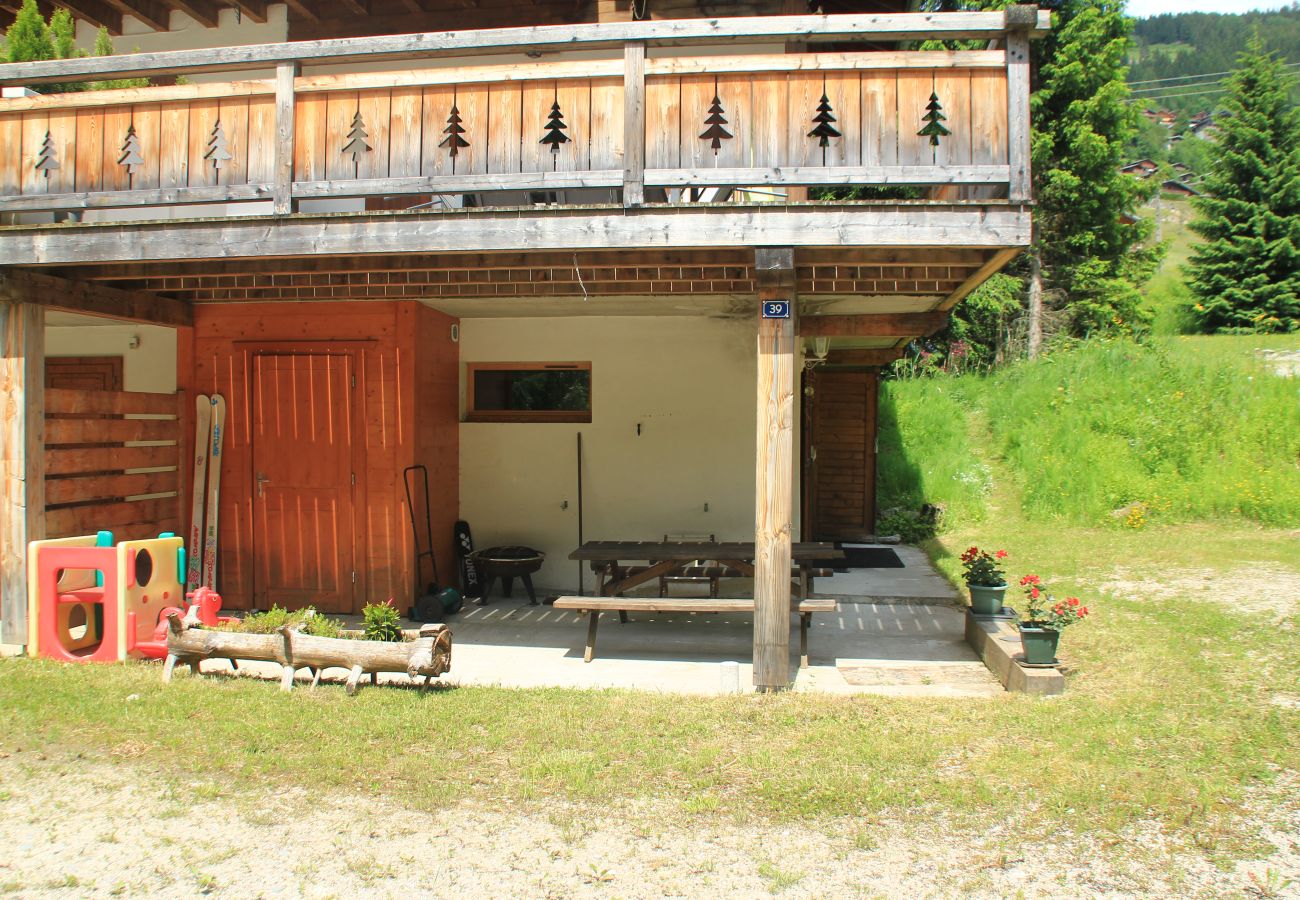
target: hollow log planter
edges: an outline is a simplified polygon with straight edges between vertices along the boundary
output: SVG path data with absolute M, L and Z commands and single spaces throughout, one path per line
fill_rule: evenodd
M 197 674 L 200 661 L 207 659 L 248 660 L 278 663 L 281 667 L 281 690 L 292 690 L 295 673 L 303 667 L 313 672 L 312 686 L 316 686 L 325 668 L 343 668 L 349 670 L 346 687 L 348 695 L 356 694 L 362 674 L 370 674 L 374 683 L 381 672 L 401 672 L 413 679 L 423 675 L 423 687 L 427 687 L 430 681 L 449 670 L 451 658 L 451 630 L 444 624 L 423 625 L 415 642 L 386 642 L 311 636 L 283 626 L 276 634 L 249 634 L 209 630 L 187 626 L 177 614 L 169 615 L 168 653 L 163 672 L 163 682 L 169 682 L 176 665 L 186 665 Z

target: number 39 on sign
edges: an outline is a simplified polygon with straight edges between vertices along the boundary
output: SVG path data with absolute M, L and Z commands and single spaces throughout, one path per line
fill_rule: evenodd
M 787 299 L 778 301 L 763 301 L 761 311 L 761 317 L 765 319 L 786 319 L 790 318 L 790 303 Z

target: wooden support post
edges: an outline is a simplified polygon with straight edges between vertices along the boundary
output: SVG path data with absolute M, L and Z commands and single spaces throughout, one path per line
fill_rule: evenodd
M 1028 30 L 1013 30 L 1008 33 L 1006 41 L 1008 112 L 1008 143 L 1010 168 L 1009 199 L 1014 203 L 1028 202 L 1032 195 L 1030 100 L 1030 38 Z
M 641 206 L 644 202 L 644 178 L 646 155 L 645 58 L 645 45 L 641 43 L 628 43 L 624 51 L 624 94 L 625 104 L 624 167 L 623 200 L 625 206 Z
M 792 248 L 761 248 L 755 250 L 755 277 L 759 288 L 760 312 L 757 339 L 757 436 L 755 548 L 755 605 L 753 665 L 755 687 L 760 691 L 783 690 L 789 686 L 790 590 L 793 484 L 793 417 L 795 386 L 795 345 L 796 321 L 795 273 Z M 777 301 L 786 302 L 788 315 L 783 318 L 768 318 L 764 308 Z
M 273 194 L 273 214 L 286 215 L 292 213 L 292 187 L 294 170 L 295 107 L 294 84 L 298 71 L 298 63 L 280 63 L 276 70 L 276 128 Z
M 44 465 L 44 307 L 38 303 L 0 300 L 0 413 L 4 418 L 0 431 L 0 463 L 3 473 L 3 505 L 0 509 L 0 643 L 23 645 L 28 644 L 27 591 L 28 585 L 27 542 L 43 539 L 45 506 Z

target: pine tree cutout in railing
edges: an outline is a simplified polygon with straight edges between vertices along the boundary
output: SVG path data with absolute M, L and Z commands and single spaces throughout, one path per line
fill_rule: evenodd
M 930 146 L 939 147 L 941 137 L 949 136 L 951 132 L 941 123 L 947 120 L 942 113 L 942 107 L 936 93 L 932 93 L 927 107 L 927 114 L 922 118 L 927 124 L 918 132 L 918 136 L 929 137 Z
M 462 120 L 457 107 L 454 103 L 447 119 L 447 127 L 442 132 L 448 136 L 440 142 L 439 146 L 448 148 L 449 156 L 453 158 L 457 156 L 460 148 L 471 146 L 469 142 L 460 136 L 467 132 L 461 125 Z
M 220 120 L 218 119 L 211 134 L 208 144 L 208 149 L 204 156 L 204 160 L 210 160 L 218 172 L 225 167 L 226 162 L 233 158 L 229 148 L 228 141 Z
M 708 111 L 708 115 L 705 120 L 705 124 L 709 126 L 704 132 L 699 135 L 700 139 L 710 140 L 710 146 L 716 153 L 720 149 L 722 140 L 730 139 L 734 136 L 723 127 L 729 122 L 724 115 L 724 110 L 719 96 L 716 92 Z
M 48 179 L 51 171 L 59 169 L 61 165 L 57 157 L 57 150 L 50 133 L 47 129 L 43 143 L 34 166 L 36 170 L 41 172 Z
M 820 147 L 825 148 L 829 147 L 830 139 L 840 137 L 841 133 L 831 124 L 838 120 L 832 114 L 833 108 L 829 101 L 827 94 L 823 92 L 817 109 L 817 113 L 812 120 L 816 124 L 813 130 L 806 136 L 819 138 Z
M 553 104 L 547 118 L 546 133 L 538 142 L 549 145 L 552 153 L 558 153 L 560 144 L 571 141 L 564 132 L 568 127 L 563 121 L 561 109 L 557 99 Z
M 121 154 L 118 160 L 118 164 L 126 167 L 129 176 L 134 176 L 139 168 L 144 162 L 140 140 L 132 123 L 128 128 L 124 143 L 121 149 Z
M 354 116 L 347 136 L 348 140 L 342 149 L 342 155 L 351 155 L 353 163 L 358 164 L 362 155 L 370 151 L 371 147 L 366 141 L 368 134 L 361 114 L 359 109 Z

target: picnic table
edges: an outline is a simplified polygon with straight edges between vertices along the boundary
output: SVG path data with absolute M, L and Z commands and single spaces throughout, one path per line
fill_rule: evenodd
M 734 577 L 753 577 L 755 549 L 754 542 L 677 541 L 587 541 L 568 556 L 572 560 L 606 564 L 613 576 L 602 582 L 599 592 L 603 596 L 617 596 L 637 586 L 664 576 L 681 575 L 698 560 L 712 560 Z M 810 571 L 826 560 L 843 558 L 844 553 L 831 542 L 797 542 L 792 545 L 792 562 L 800 569 L 801 593 L 806 597 Z M 620 566 L 620 562 L 645 561 L 645 566 Z
M 621 596 L 624 591 L 658 578 L 688 572 L 700 560 L 710 560 L 728 576 L 753 577 L 755 545 L 751 542 L 675 541 L 628 542 L 624 541 L 590 541 L 571 553 L 569 559 L 603 565 L 600 597 L 565 596 L 554 600 L 555 609 L 569 609 L 590 617 L 584 660 L 590 663 L 594 657 L 598 622 L 601 611 L 618 611 L 621 622 L 627 622 L 627 612 L 753 612 L 754 599 L 686 598 L 628 598 Z M 798 597 L 792 597 L 792 611 L 798 613 L 800 625 L 800 667 L 808 667 L 808 633 L 813 613 L 834 612 L 838 606 L 834 600 L 810 598 L 812 576 L 826 561 L 843 558 L 844 553 L 829 542 L 801 542 L 792 545 L 792 563 L 800 569 Z M 627 567 L 622 562 L 644 561 L 647 565 Z

